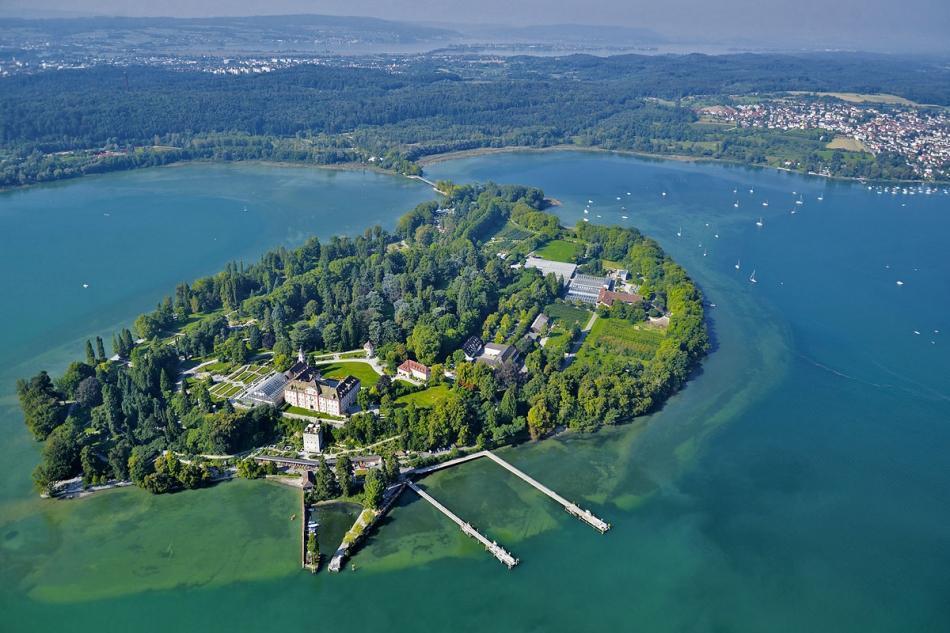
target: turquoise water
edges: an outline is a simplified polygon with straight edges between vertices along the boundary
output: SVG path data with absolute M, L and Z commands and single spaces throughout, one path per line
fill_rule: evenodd
M 68 630 L 261 629 L 296 625 L 407 631 L 423 627 L 464 631 L 946 631 L 950 616 L 950 478 L 945 458 L 950 447 L 950 267 L 943 250 L 950 228 L 950 196 L 880 196 L 858 185 L 759 170 L 578 153 L 542 153 L 484 157 L 433 165 L 429 176 L 464 181 L 489 179 L 540 186 L 564 204 L 556 210 L 572 225 L 591 199 L 590 221 L 631 223 L 655 238 L 695 277 L 707 295 L 716 348 L 695 380 L 660 412 L 632 426 L 508 449 L 502 455 L 566 496 L 583 501 L 615 526 L 602 537 L 490 463 L 475 462 L 424 480 L 429 491 L 523 559 L 510 573 L 425 504 L 408 493 L 356 560 L 357 571 L 311 577 L 298 571 L 292 514 L 298 501 L 290 490 L 251 481 L 158 499 L 137 491 L 119 491 L 77 502 L 42 503 L 26 494 L 34 453 L 16 414 L 4 402 L 2 457 L 6 476 L 0 489 L 0 600 L 5 630 L 35 630 L 69 623 Z M 318 234 L 357 230 L 374 219 L 357 215 L 372 207 L 386 225 L 428 192 L 411 184 L 368 174 L 323 174 L 289 168 L 192 166 L 108 176 L 0 196 L 4 270 L 24 301 L 5 303 L 2 353 L 5 366 L 22 357 L 26 368 L 54 364 L 82 351 L 78 339 L 134 316 L 176 281 L 214 270 L 228 259 Z M 116 233 L 97 224 L 113 197 L 147 211 Z M 348 213 L 319 215 L 311 207 L 329 198 Z M 140 265 L 119 275 L 110 250 Z M 254 190 L 260 211 L 230 192 Z M 249 226 L 240 219 L 244 203 L 257 219 Z M 90 291 L 103 292 L 92 306 L 84 304 Z

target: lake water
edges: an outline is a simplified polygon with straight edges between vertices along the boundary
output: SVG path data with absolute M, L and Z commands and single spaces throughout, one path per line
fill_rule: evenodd
M 501 455 L 568 497 L 578 499 L 614 525 L 603 537 L 491 463 L 474 462 L 424 480 L 432 493 L 520 557 L 523 564 L 510 572 L 409 492 L 354 562 L 358 570 L 312 576 L 298 571 L 294 491 L 261 482 L 234 482 L 211 489 L 156 498 L 135 489 L 112 492 L 77 502 L 40 502 L 29 491 L 29 472 L 37 458 L 11 397 L 11 380 L 82 354 L 81 340 L 130 320 L 178 282 L 215 270 L 231 258 L 251 258 L 273 245 L 298 243 L 306 236 L 358 231 L 375 221 L 390 227 L 401 213 L 431 193 L 415 183 L 372 174 L 315 171 L 291 167 L 198 165 L 111 175 L 0 195 L 0 262 L 7 273 L 0 344 L 4 480 L 0 480 L 0 607 L 4 630 L 166 630 L 257 630 L 297 626 L 414 631 L 421 627 L 467 631 L 946 631 L 950 620 L 950 338 L 950 266 L 944 247 L 950 232 L 950 196 L 882 196 L 862 186 L 744 168 L 564 152 L 505 154 L 432 165 L 431 177 L 537 185 L 564 203 L 556 210 L 568 225 L 579 221 L 590 199 L 590 221 L 634 225 L 660 242 L 695 278 L 715 307 L 708 310 L 716 346 L 697 377 L 660 412 L 633 425 L 504 450 Z

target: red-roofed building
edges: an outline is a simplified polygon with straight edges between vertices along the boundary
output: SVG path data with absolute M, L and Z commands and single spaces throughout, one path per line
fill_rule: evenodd
M 412 360 L 405 360 L 397 369 L 397 377 L 420 380 L 424 381 L 428 381 L 430 377 L 430 368 L 423 364 Z
M 612 306 L 614 302 L 618 301 L 623 303 L 632 304 L 639 303 L 643 298 L 636 294 L 610 291 L 602 288 L 599 293 L 597 303 L 608 306 Z

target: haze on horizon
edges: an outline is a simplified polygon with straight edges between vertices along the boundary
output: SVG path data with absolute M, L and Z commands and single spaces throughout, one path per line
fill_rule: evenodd
M 6 0 L 0 4 L 0 16 L 41 18 L 103 16 L 156 17 L 210 17 L 308 13 L 368 17 L 443 25 L 462 24 L 498 24 L 508 26 L 552 24 L 606 25 L 650 29 L 679 42 L 758 46 L 774 48 L 843 49 L 889 52 L 950 54 L 947 35 L 950 31 L 950 3 L 945 0 L 834 0 L 720 0 L 714 3 L 703 0 L 666 0 L 662 3 L 649 0 L 486 0 L 476 3 L 458 0 L 416 0 L 411 3 L 393 3 L 382 0 L 267 0 L 204 0 L 200 3 L 190 0 Z

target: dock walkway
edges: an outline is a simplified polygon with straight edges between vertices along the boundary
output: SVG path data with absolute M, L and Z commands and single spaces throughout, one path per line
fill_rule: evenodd
M 510 569 L 518 564 L 519 560 L 495 542 L 488 539 L 479 532 L 471 525 L 463 520 L 411 481 L 407 485 L 418 494 L 457 524 L 464 534 L 470 536 L 480 542 L 489 552 Z
M 518 477 L 531 485 L 564 507 L 566 511 L 603 533 L 610 529 L 610 524 L 595 516 L 588 510 L 582 508 L 566 499 L 499 457 L 488 451 L 483 451 L 484 455 Z

